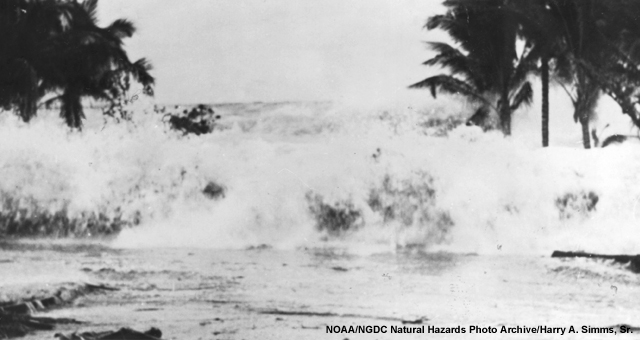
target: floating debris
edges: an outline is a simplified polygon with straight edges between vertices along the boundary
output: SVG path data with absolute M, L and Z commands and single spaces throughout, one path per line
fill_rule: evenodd
M 554 251 L 551 256 L 553 258 L 585 258 L 607 260 L 613 260 L 614 263 L 629 264 L 628 269 L 635 273 L 640 273 L 640 254 L 636 255 L 607 255 L 590 253 L 580 252 L 574 252 Z
M 65 335 L 58 333 L 54 335 L 61 340 L 120 340 L 124 339 L 129 340 L 159 340 L 162 336 L 162 332 L 158 329 L 154 327 L 145 332 L 141 332 L 127 328 L 122 328 L 118 331 L 96 332 L 73 333 L 69 335 Z
M 79 324 L 82 322 L 72 319 L 59 319 L 39 317 L 34 317 L 27 315 L 14 314 L 0 311 L 0 338 L 6 339 L 24 336 L 34 331 L 40 331 L 53 330 L 56 324 Z

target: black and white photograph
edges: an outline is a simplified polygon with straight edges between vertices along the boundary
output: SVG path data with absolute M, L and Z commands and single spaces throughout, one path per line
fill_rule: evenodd
M 640 333 L 640 0 L 116 0 L 0 0 L 0 339 L 43 340 L 392 339 L 635 339 Z

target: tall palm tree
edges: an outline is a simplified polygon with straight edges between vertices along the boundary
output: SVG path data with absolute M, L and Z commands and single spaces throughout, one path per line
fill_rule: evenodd
M 541 121 L 542 143 L 543 147 L 549 146 L 549 86 L 551 72 L 555 75 L 557 80 L 566 81 L 570 70 L 567 54 L 562 34 L 563 27 L 561 22 L 554 18 L 548 6 L 548 0 L 519 0 L 510 2 L 507 7 L 517 18 L 520 25 L 519 32 L 521 37 L 532 50 L 531 57 L 539 60 L 539 66 L 535 73 L 539 73 L 541 80 L 541 95 L 542 99 L 541 112 Z
M 571 66 L 571 89 L 566 89 L 574 104 L 574 119 L 581 124 L 584 147 L 588 149 L 591 145 L 590 139 L 589 122 L 602 92 L 607 93 L 619 102 L 626 114 L 633 115 L 629 107 L 630 86 L 640 84 L 637 77 L 640 58 L 626 56 L 624 50 L 638 40 L 639 25 L 636 21 L 640 8 L 636 1 L 618 0 L 597 1 L 593 0 L 545 0 L 550 12 L 562 26 L 562 38 Z
M 423 64 L 428 65 L 437 65 L 448 68 L 452 74 L 443 74 L 431 77 L 410 86 L 412 88 L 430 88 L 434 97 L 438 89 L 445 92 L 462 94 L 494 109 L 498 114 L 502 131 L 509 136 L 511 132 L 511 115 L 522 103 L 531 103 L 532 93 L 531 85 L 526 79 L 533 66 L 533 60 L 530 53 L 531 49 L 525 48 L 519 56 L 516 50 L 516 39 L 518 24 L 511 12 L 505 9 L 504 0 L 447 0 L 443 4 L 449 8 L 446 14 L 431 17 L 426 24 L 427 29 L 440 28 L 447 32 L 460 47 L 460 49 L 444 43 L 431 43 L 430 45 L 438 54 Z
M 640 118 L 633 109 L 630 94 L 640 83 L 638 68 L 639 56 L 631 56 L 632 52 L 639 40 L 640 25 L 637 21 L 637 17 L 640 12 L 640 5 L 637 1 L 623 0 L 596 1 L 590 0 L 539 0 L 535 1 L 523 0 L 516 3 L 514 12 L 518 14 L 524 38 L 530 43 L 541 47 L 538 53 L 541 61 L 540 69 L 543 87 L 543 146 L 548 145 L 548 88 L 549 72 L 553 71 L 556 77 L 565 88 L 574 105 L 574 119 L 581 124 L 584 148 L 591 148 L 589 123 L 601 92 L 607 93 L 619 103 L 626 114 L 630 115 L 634 122 L 640 122 Z
M 596 21 L 603 19 L 602 13 L 598 13 L 596 7 L 602 7 L 591 0 L 549 0 L 546 5 L 557 21 L 562 23 L 562 37 L 573 68 L 571 73 L 573 85 L 571 89 L 565 88 L 574 105 L 574 120 L 581 124 L 584 149 L 591 148 L 589 122 L 593 116 L 600 94 L 599 84 L 585 70 L 584 64 L 596 65 L 601 63 L 601 50 L 607 45 L 597 33 Z
M 637 19 L 640 14 L 640 3 L 632 0 L 611 0 L 606 2 L 609 20 L 601 20 L 598 24 L 598 33 L 607 43 L 606 54 L 601 55 L 600 64 L 593 64 L 581 59 L 580 64 L 587 74 L 598 82 L 602 91 L 615 100 L 621 106 L 623 114 L 629 116 L 635 127 L 640 128 L 640 89 L 640 23 Z
M 104 28 L 98 27 L 96 15 L 97 0 L 86 0 L 80 4 L 77 0 L 9 0 L 16 3 L 18 7 L 17 23 L 11 31 L 16 38 L 14 54 L 6 59 L 12 61 L 8 64 L 19 62 L 25 65 L 17 76 L 22 79 L 28 79 L 24 74 L 29 74 L 37 80 L 36 98 L 40 99 L 46 94 L 58 94 L 46 103 L 60 101 L 61 115 L 70 127 L 81 128 L 84 116 L 81 100 L 85 95 L 112 103 L 129 89 L 131 77 L 142 84 L 145 93 L 152 96 L 154 79 L 149 73 L 150 65 L 146 60 L 130 61 L 123 47 L 123 39 L 131 36 L 136 30 L 131 22 L 121 19 Z M 24 102 L 29 102 L 28 109 L 34 108 L 33 97 L 24 90 L 17 91 Z M 36 111 L 20 110 L 23 119 L 28 120 Z M 33 91 L 33 83 L 23 81 L 30 84 Z

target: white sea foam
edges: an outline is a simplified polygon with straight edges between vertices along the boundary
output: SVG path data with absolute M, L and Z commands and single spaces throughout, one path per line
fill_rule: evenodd
M 328 103 L 301 103 L 217 105 L 215 109 L 222 117 L 219 129 L 214 134 L 184 138 L 168 132 L 159 115 L 139 107 L 133 123 L 105 124 L 98 118 L 81 133 L 70 133 L 50 116 L 26 125 L 5 114 L 0 125 L 0 191 L 4 197 L 17 198 L 27 214 L 33 206 L 54 212 L 64 208 L 71 216 L 89 211 L 110 215 L 121 214 L 126 219 L 140 218 L 141 225 L 123 231 L 113 244 L 120 247 L 188 246 L 192 247 L 237 248 L 263 244 L 285 248 L 339 244 L 360 251 L 414 247 L 425 249 L 488 253 L 546 253 L 553 249 L 616 252 L 640 252 L 640 204 L 640 147 L 629 145 L 586 151 L 579 147 L 579 126 L 571 125 L 561 133 L 552 125 L 552 142 L 561 145 L 546 149 L 538 148 L 536 112 L 515 114 L 514 137 L 505 139 L 498 133 L 484 133 L 476 128 L 460 126 L 445 137 L 427 135 L 435 130 L 423 125 L 428 118 L 466 115 L 471 109 L 458 100 L 445 98 L 418 106 L 399 104 L 367 109 Z M 342 211 L 354 213 L 350 232 L 318 231 L 323 215 Z M 225 198 L 212 200 L 201 193 L 209 181 L 225 187 Z M 596 207 L 589 212 L 589 192 L 598 196 Z M 570 121 L 570 111 L 563 115 Z

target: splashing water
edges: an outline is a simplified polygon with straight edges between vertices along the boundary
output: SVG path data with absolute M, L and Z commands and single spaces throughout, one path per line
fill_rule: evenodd
M 640 149 L 630 145 L 587 151 L 570 147 L 538 148 L 534 142 L 479 131 L 473 127 L 457 126 L 469 109 L 456 100 L 443 100 L 420 107 L 399 105 L 367 110 L 327 103 L 263 103 L 214 105 L 222 118 L 214 134 L 184 137 L 167 130 L 159 115 L 140 107 L 132 122 L 117 124 L 90 123 L 82 133 L 71 133 L 45 116 L 26 126 L 5 113 L 0 124 L 0 165 L 3 224 L 17 219 L 23 222 L 39 218 L 47 223 L 32 223 L 32 228 L 55 227 L 76 220 L 72 234 L 109 233 L 124 227 L 112 244 L 121 247 L 176 247 L 239 248 L 260 245 L 287 248 L 338 245 L 366 251 L 417 249 L 491 253 L 545 253 L 553 249 L 617 252 L 640 252 L 638 218 L 640 214 L 640 190 L 637 186 L 640 166 Z M 212 182 L 225 193 L 214 198 L 202 192 Z M 113 229 L 95 227 L 104 219 Z

